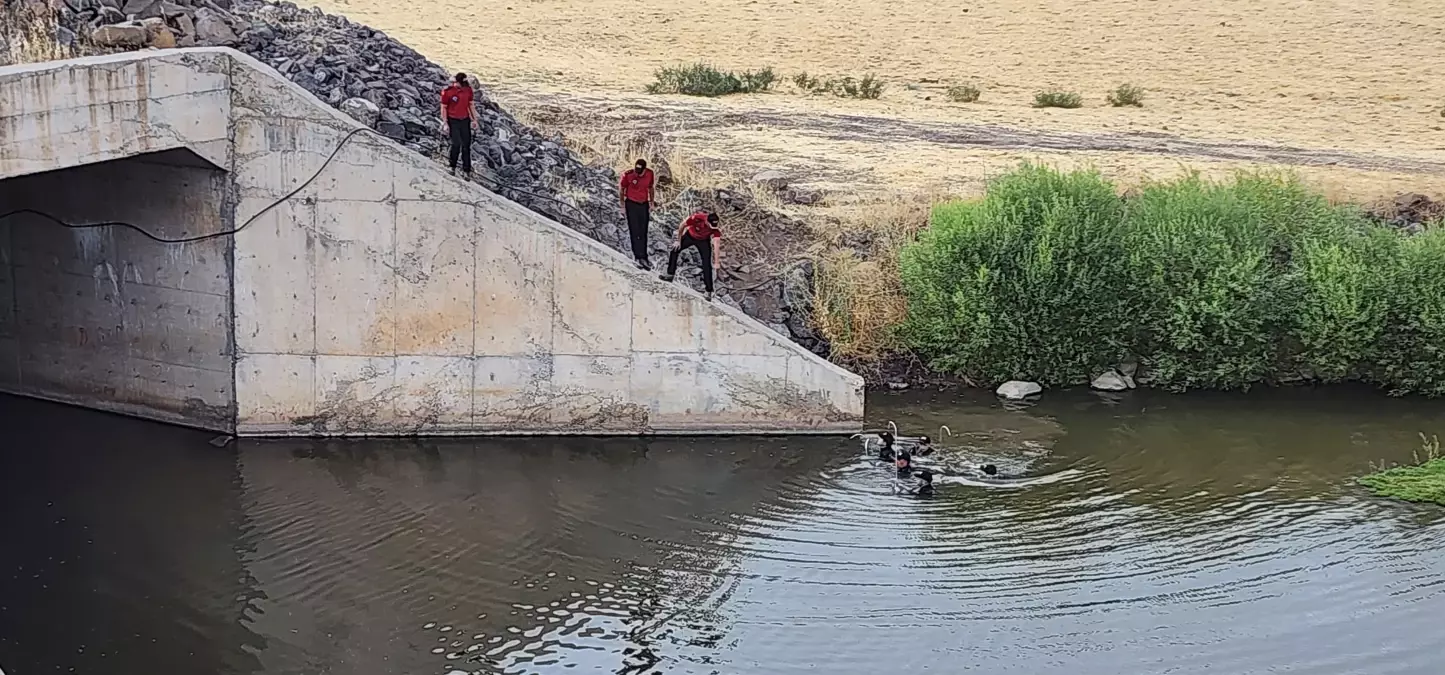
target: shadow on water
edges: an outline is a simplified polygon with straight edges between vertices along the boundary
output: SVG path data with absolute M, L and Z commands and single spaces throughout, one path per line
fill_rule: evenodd
M 250 653 L 260 642 L 240 625 L 246 601 L 252 592 L 238 549 L 241 489 L 235 454 L 207 445 L 214 435 L 19 398 L 0 397 L 4 441 L 0 449 L 0 604 L 0 666 L 9 675 L 32 673 L 153 672 L 162 658 L 178 673 L 252 673 L 258 664 Z
M 1350 482 L 1373 461 L 1407 459 L 1421 432 L 1445 432 L 1445 405 L 1361 395 L 1315 394 L 1174 397 L 1144 392 L 1106 396 L 1053 393 L 1034 405 L 1005 407 L 988 395 L 875 395 L 870 414 L 911 434 L 954 430 L 936 461 L 962 465 L 986 460 L 1033 475 L 1067 474 L 1063 481 L 1009 490 L 946 484 L 930 500 L 898 495 L 891 472 L 868 461 L 857 442 L 839 438 L 586 438 L 238 441 L 221 450 L 208 445 L 209 435 L 18 399 L 0 399 L 9 432 L 0 463 L 4 532 L 24 545 L 0 549 L 0 665 L 10 675 L 50 672 L 145 672 L 162 662 L 178 673 L 735 673 L 956 671 L 1029 674 L 1206 673 L 1434 674 L 1438 610 L 1445 605 L 1445 525 L 1438 509 L 1404 506 L 1368 497 Z

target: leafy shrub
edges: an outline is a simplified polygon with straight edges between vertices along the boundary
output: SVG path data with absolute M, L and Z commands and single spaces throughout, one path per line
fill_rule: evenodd
M 1144 89 L 1126 83 L 1119 86 L 1112 92 L 1107 95 L 1106 100 L 1111 106 L 1118 107 L 1132 106 L 1137 107 L 1143 107 Z
M 947 96 L 950 101 L 962 103 L 971 103 L 979 100 L 981 93 L 979 88 L 970 84 L 951 86 L 947 91 Z
M 1177 182 L 1146 187 L 1130 206 L 1127 229 L 1134 278 L 1130 289 L 1118 289 L 1136 296 L 1140 311 L 1133 319 L 1139 333 L 1134 337 L 1140 353 L 1147 355 L 1158 383 L 1176 388 L 1246 388 L 1265 379 L 1273 371 L 1275 338 L 1283 324 L 1282 312 L 1288 293 L 1286 280 L 1275 273 L 1277 228 L 1284 226 L 1271 208 L 1260 209 L 1235 185 L 1211 185 L 1193 176 Z
M 1078 93 L 1059 91 L 1044 91 L 1035 93 L 1033 107 L 1038 108 L 1066 108 L 1070 109 L 1083 107 L 1082 98 Z
M 909 309 L 900 334 L 909 346 L 939 369 L 990 383 L 1019 377 L 1057 386 L 1079 383 L 1127 357 L 1138 357 L 1158 384 L 1179 390 L 1195 388 L 1234 389 L 1303 376 L 1321 381 L 1374 381 L 1398 393 L 1445 394 L 1445 229 L 1429 229 L 1412 237 L 1365 219 L 1358 210 L 1333 205 L 1287 176 L 1243 173 L 1226 182 L 1207 182 L 1196 176 L 1145 186 L 1129 199 L 1117 198 L 1114 186 L 1092 172 L 1064 172 L 1026 165 L 990 183 L 983 199 L 935 206 L 931 226 L 900 254 L 900 274 Z
M 1420 392 L 1435 395 L 1445 394 L 1445 229 L 1433 228 L 1400 241 L 1394 279 L 1389 290 L 1389 308 L 1379 348 L 1377 380 L 1399 393 Z
M 819 92 L 823 87 L 824 83 L 816 77 L 811 76 L 806 72 L 795 74 L 793 80 L 796 87 L 806 92 L 815 93 Z
M 1068 384 L 1088 377 L 1091 371 L 1114 362 L 1124 354 L 1127 299 L 1109 291 L 1127 285 L 1122 243 L 1123 204 L 1103 177 L 1085 172 L 1066 174 L 1028 165 L 991 183 L 986 197 L 978 202 L 945 204 L 935 208 L 930 228 L 922 233 L 918 243 L 902 251 L 900 265 L 910 311 L 902 332 L 919 353 L 932 357 L 935 367 L 986 382 L 1028 377 L 1053 384 Z
M 679 94 L 711 97 L 742 93 L 755 93 L 770 90 L 776 76 L 770 67 L 756 72 L 747 71 L 740 74 L 721 70 L 709 64 L 699 63 L 692 65 L 660 68 L 655 74 L 655 81 L 646 87 L 646 92 L 654 94 Z

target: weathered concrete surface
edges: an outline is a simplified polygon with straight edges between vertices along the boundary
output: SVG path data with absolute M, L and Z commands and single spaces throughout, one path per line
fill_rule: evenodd
M 0 220 L 0 359 L 0 389 L 212 429 L 229 430 L 234 420 L 229 293 L 230 238 L 219 238 L 191 244 L 164 246 L 126 228 L 66 229 L 31 213 Z M 225 230 L 223 207 L 226 176 L 182 149 L 0 181 L 0 213 L 33 208 L 74 224 L 117 220 L 134 223 L 157 235 L 172 238 Z
M 0 70 L 0 179 L 182 148 L 227 172 L 218 210 L 225 224 L 244 227 L 231 241 L 230 316 L 234 326 L 234 429 L 242 435 L 303 435 L 508 433 L 833 432 L 856 430 L 863 411 L 862 380 L 798 347 L 741 313 L 635 269 L 620 254 L 471 184 L 449 177 L 437 164 L 367 131 L 253 59 L 227 49 L 191 49 L 129 54 Z

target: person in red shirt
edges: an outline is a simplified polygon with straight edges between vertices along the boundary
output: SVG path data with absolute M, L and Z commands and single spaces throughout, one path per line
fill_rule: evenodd
M 677 243 L 672 247 L 669 258 L 667 272 L 659 277 L 666 282 L 674 279 L 680 253 L 686 248 L 695 247 L 699 253 L 707 299 L 712 301 L 714 293 L 714 273 L 719 268 L 721 231 L 717 226 L 719 219 L 718 214 L 700 211 L 691 215 L 680 224 L 677 234 Z
M 469 179 L 472 173 L 472 160 L 471 155 L 472 131 L 479 128 L 478 114 L 474 105 L 474 91 L 465 73 L 456 73 L 454 82 L 441 92 L 440 110 L 443 121 L 443 130 L 449 134 L 450 141 L 449 160 L 449 169 L 455 175 L 460 154 L 463 172 Z
M 632 250 L 638 266 L 643 269 L 651 269 L 650 257 L 648 253 L 648 233 L 651 207 L 655 202 L 654 185 L 655 179 L 653 171 L 647 168 L 645 159 L 637 159 L 634 168 L 625 172 L 621 177 L 619 190 L 629 229 Z

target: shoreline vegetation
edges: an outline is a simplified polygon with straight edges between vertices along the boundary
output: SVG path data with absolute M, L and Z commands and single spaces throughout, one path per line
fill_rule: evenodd
M 1414 464 L 1387 468 L 1383 465 L 1372 473 L 1358 478 L 1357 482 L 1381 496 L 1416 503 L 1430 503 L 1445 506 L 1445 457 L 1441 457 L 1439 436 L 1428 438 L 1421 432 L 1421 448 L 1413 454 Z
M 1334 204 L 1287 173 L 1245 172 L 1218 183 L 1193 175 L 1123 191 L 1095 171 L 1064 171 L 1026 164 L 991 181 L 981 199 L 944 201 L 933 206 L 927 227 L 897 249 L 896 265 L 874 267 L 875 283 L 887 284 L 896 267 L 895 325 L 879 326 L 866 305 L 820 302 L 829 336 L 847 352 L 857 326 L 870 325 L 873 348 L 851 350 L 862 361 L 908 352 L 937 371 L 983 387 L 1022 379 L 1053 387 L 1082 386 L 1113 367 L 1138 365 L 1140 383 L 1177 391 L 1196 389 L 1239 390 L 1269 384 L 1366 382 L 1395 394 L 1445 395 L 1445 230 L 1438 221 L 1408 230 L 1379 221 L 1359 205 Z M 835 288 L 823 288 L 821 295 L 847 295 Z

